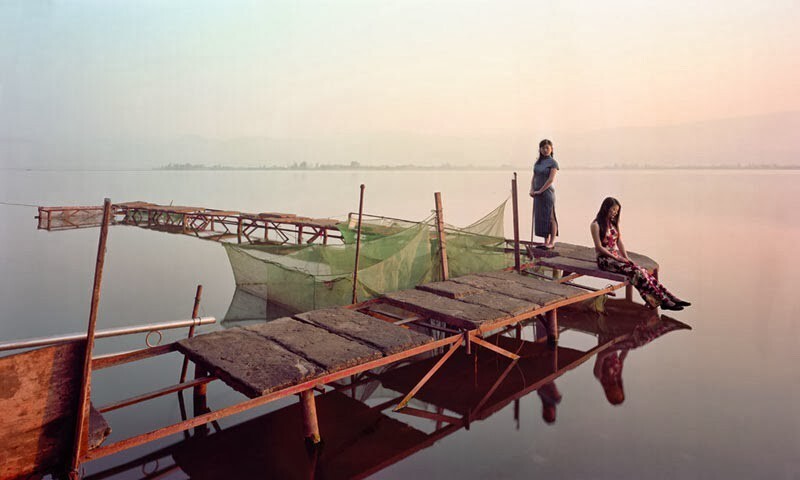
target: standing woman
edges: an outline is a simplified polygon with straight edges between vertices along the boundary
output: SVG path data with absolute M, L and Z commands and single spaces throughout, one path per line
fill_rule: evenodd
M 553 186 L 554 180 L 559 167 L 553 156 L 553 145 L 550 140 L 544 139 L 539 144 L 539 156 L 534 165 L 530 196 L 534 198 L 533 215 L 533 229 L 536 236 L 545 237 L 545 242 L 541 247 L 548 249 L 553 249 L 558 230 L 558 225 L 555 212 L 555 192 Z
M 637 265 L 629 258 L 621 237 L 619 226 L 619 221 L 621 210 L 621 205 L 615 198 L 606 197 L 601 205 L 600 209 L 590 227 L 597 257 L 597 265 L 602 270 L 626 275 L 629 281 L 639 292 L 646 304 L 652 308 L 661 307 L 668 310 L 681 310 L 690 303 L 679 299 L 670 292 L 651 274 L 644 268 Z

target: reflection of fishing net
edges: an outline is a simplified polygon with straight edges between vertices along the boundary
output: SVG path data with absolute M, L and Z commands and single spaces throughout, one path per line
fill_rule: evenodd
M 76 228 L 96 227 L 101 225 L 103 214 L 103 207 L 43 207 L 39 209 L 39 223 L 38 228 L 49 230 L 78 229 Z
M 355 259 L 355 222 L 346 222 L 338 225 L 346 243 L 342 245 L 247 245 L 224 244 L 233 270 L 237 288 L 269 302 L 298 312 L 331 306 L 349 304 L 352 299 L 352 278 Z M 440 279 L 441 266 L 438 241 L 433 220 L 413 222 L 366 215 L 361 227 L 363 235 L 359 255 L 357 295 L 360 302 L 386 292 L 410 288 L 419 284 Z M 446 227 L 446 247 L 450 276 L 500 269 L 513 264 L 513 258 L 504 251 L 503 219 L 505 202 L 491 213 L 462 230 L 451 226 Z

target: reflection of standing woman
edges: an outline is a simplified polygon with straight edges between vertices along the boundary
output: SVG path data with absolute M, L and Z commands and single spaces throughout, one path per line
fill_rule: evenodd
M 533 230 L 536 236 L 546 238 L 543 247 L 549 249 L 553 248 L 558 231 L 558 225 L 555 212 L 555 192 L 552 185 L 559 167 L 557 162 L 553 158 L 553 146 L 551 140 L 545 139 L 539 143 L 539 156 L 534 165 L 534 171 L 530 193 L 530 196 L 534 198 L 533 217 Z

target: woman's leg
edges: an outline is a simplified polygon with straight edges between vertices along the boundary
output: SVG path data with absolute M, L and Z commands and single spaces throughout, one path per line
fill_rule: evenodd
M 638 292 L 647 305 L 653 308 L 657 308 L 663 300 L 661 295 L 655 293 L 654 289 L 648 280 L 642 273 L 644 270 L 637 266 L 626 263 L 620 262 L 612 258 L 604 257 L 598 258 L 598 265 L 601 270 L 609 271 L 615 273 L 621 273 L 627 276 L 629 282 Z
M 558 229 L 558 225 L 557 220 L 555 215 L 555 211 L 554 206 L 551 210 L 550 219 L 550 232 L 545 240 L 546 246 L 550 247 L 554 246 L 555 242 L 555 238 L 557 234 Z

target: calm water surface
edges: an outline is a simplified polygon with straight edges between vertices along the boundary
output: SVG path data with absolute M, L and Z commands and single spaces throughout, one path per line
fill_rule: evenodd
M 554 424 L 543 421 L 541 396 L 531 392 L 484 419 L 447 434 L 430 445 L 373 471 L 375 478 L 518 478 L 545 475 L 561 478 L 799 478 L 800 472 L 800 378 L 797 374 L 800 302 L 795 289 L 800 283 L 800 176 L 797 172 L 675 171 L 563 171 L 557 181 L 557 206 L 562 241 L 589 245 L 588 225 L 605 195 L 613 195 L 622 202 L 622 229 L 627 247 L 658 260 L 664 283 L 695 305 L 670 316 L 693 327 L 666 335 L 630 352 L 624 362 L 624 402 L 614 407 L 607 401 L 590 360 L 555 380 L 561 397 Z M 435 190 L 443 193 L 446 222 L 466 226 L 509 197 L 511 172 L 46 172 L 0 171 L 0 201 L 41 205 L 99 205 L 106 196 L 117 202 L 138 200 L 248 211 L 290 212 L 310 216 L 341 216 L 358 208 L 358 184 L 367 184 L 365 212 L 419 220 L 430 214 Z M 0 341 L 86 330 L 98 229 L 57 232 L 36 231 L 33 208 L 0 204 Z M 127 227 L 113 227 L 110 233 L 98 328 L 189 317 L 196 284 L 204 284 L 203 314 L 223 319 L 233 296 L 234 282 L 223 247 L 212 242 Z M 96 406 L 176 382 L 182 357 L 174 354 L 96 373 L 92 400 Z M 180 420 L 178 402 L 171 396 L 108 414 L 114 441 Z M 137 478 L 175 464 L 178 453 L 137 461 L 149 453 L 183 440 L 181 435 L 86 465 L 88 474 L 97 474 L 133 460 L 113 478 Z M 209 405 L 216 409 L 243 398 L 217 382 L 209 387 Z M 222 429 L 295 403 L 288 399 L 220 422 Z M 562 346 L 586 350 L 598 342 L 593 336 L 569 332 L 562 338 Z M 143 337 L 98 342 L 99 353 L 143 346 Z M 357 394 L 373 406 L 397 393 L 382 389 Z M 428 434 L 435 430 L 434 423 L 393 416 Z M 522 232 L 530 232 L 530 198 L 522 198 Z M 185 470 L 172 470 L 168 478 L 190 478 Z M 210 447 L 181 444 L 184 451 Z M 181 337 L 177 332 L 165 335 L 165 341 Z M 510 207 L 505 231 L 511 235 Z M 242 429 L 245 439 L 259 431 Z M 529 178 L 521 176 L 523 194 Z M 298 433 L 287 427 L 286 438 Z

